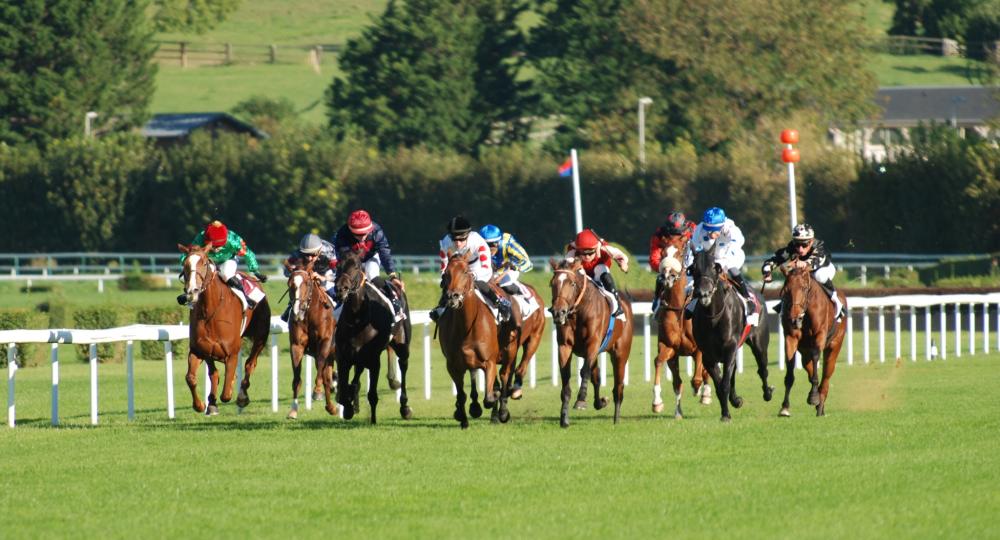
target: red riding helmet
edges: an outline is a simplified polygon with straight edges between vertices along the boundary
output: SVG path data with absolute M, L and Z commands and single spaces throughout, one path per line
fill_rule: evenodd
M 213 247 L 220 247 L 226 244 L 228 237 L 228 228 L 221 221 L 215 220 L 206 226 L 204 233 L 205 239 L 209 241 Z
M 574 245 L 577 250 L 585 250 L 596 249 L 599 245 L 600 241 L 596 234 L 590 229 L 585 229 L 576 235 Z
M 348 227 L 352 234 L 359 235 L 366 234 L 372 230 L 374 226 L 370 216 L 365 210 L 356 210 L 349 215 L 348 222 Z

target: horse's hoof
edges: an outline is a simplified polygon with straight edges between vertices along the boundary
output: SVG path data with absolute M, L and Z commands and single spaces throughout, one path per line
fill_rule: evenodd
M 587 409 L 587 405 L 586 401 L 582 400 L 578 400 L 574 405 L 574 409 L 581 410 L 585 410 Z
M 355 413 L 353 405 L 348 404 L 343 406 L 343 417 L 346 421 L 352 419 Z
M 218 406 L 214 405 L 208 405 L 205 412 L 206 416 L 215 416 L 219 414 Z
M 324 398 L 323 397 L 323 393 L 318 391 L 317 391 L 312 394 L 312 400 L 315 401 L 319 401 Z
M 400 406 L 400 414 L 402 419 L 407 420 L 412 419 L 412 409 L 408 406 Z
M 560 427 L 563 428 L 568 428 L 570 424 L 568 417 L 561 417 L 560 422 Z
M 790 410 L 786 407 L 782 407 L 780 411 L 779 412 L 779 417 L 790 417 L 791 415 Z
M 387 377 L 388 384 L 391 390 L 397 390 L 401 388 L 402 386 L 401 382 L 399 380 L 389 377 Z
M 816 406 L 816 416 L 819 417 L 825 416 L 825 404 L 822 403 Z
M 237 399 L 237 405 L 241 408 L 246 407 L 250 402 L 250 401 L 249 397 L 245 394 L 240 394 Z
M 469 423 L 467 419 L 460 421 L 460 425 L 461 429 L 465 430 L 466 429 L 469 427 Z
M 499 419 L 501 423 L 508 423 L 510 419 L 510 415 L 509 410 L 505 409 L 504 409 L 500 411 L 499 415 Z
M 724 423 L 730 423 L 732 420 L 733 419 L 729 416 L 723 416 L 719 419 Z
M 763 398 L 765 402 L 770 402 L 773 396 L 774 387 L 772 386 L 768 386 L 764 389 Z
M 331 405 L 326 406 L 325 409 L 331 416 L 336 416 L 338 413 L 338 409 L 336 405 L 331 404 Z
M 661 413 L 664 409 L 664 404 L 665 403 L 662 402 L 658 403 L 653 403 L 652 406 L 652 412 L 655 413 Z
M 674 418 L 676 419 L 674 420 L 682 420 L 683 418 L 683 416 L 681 412 L 675 412 Z
M 481 417 L 483 412 L 482 408 L 478 402 L 473 402 L 469 407 L 469 413 L 472 417 L 477 419 Z
M 595 399 L 594 406 L 595 410 L 600 410 L 604 408 L 608 405 L 609 401 L 607 397 L 602 397 L 598 399 Z
M 294 410 L 290 410 L 287 416 L 287 419 L 294 420 L 298 419 L 297 418 L 297 411 L 293 409 Z
M 710 395 L 703 395 L 700 399 L 700 404 L 705 405 L 710 405 L 713 401 Z
M 193 404 L 193 408 L 195 412 L 200 413 L 204 413 L 206 409 L 206 405 L 202 402 L 198 401 Z
M 523 392 L 521 388 L 519 387 L 515 387 L 512 392 L 510 398 L 514 400 L 520 400 L 523 396 Z
M 744 403 L 744 401 L 742 397 L 737 396 L 733 399 L 731 403 L 733 407 L 738 409 L 742 407 Z
M 807 404 L 811 406 L 815 406 L 819 405 L 819 392 L 810 392 L 807 399 Z

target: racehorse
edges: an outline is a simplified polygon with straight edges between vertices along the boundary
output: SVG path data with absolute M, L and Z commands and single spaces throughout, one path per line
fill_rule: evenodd
M 550 309 L 557 332 L 558 351 L 562 383 L 560 425 L 565 428 L 569 426 L 570 378 L 571 359 L 574 354 L 585 359 L 585 363 L 580 372 L 581 382 L 575 408 L 586 409 L 587 383 L 592 382 L 594 389 L 594 408 L 598 410 L 607 406 L 607 398 L 600 397 L 600 372 L 597 358 L 603 346 L 611 356 L 614 373 L 614 384 L 612 392 L 615 404 L 614 423 L 618 424 L 623 396 L 624 377 L 633 337 L 633 317 L 631 305 L 627 300 L 621 298 L 624 320 L 611 317 L 611 308 L 596 284 L 587 276 L 579 260 L 572 258 L 558 262 L 549 260 L 554 273 L 550 283 L 552 294 L 552 304 Z
M 796 351 L 801 352 L 802 362 L 812 384 L 806 403 L 815 406 L 817 416 L 823 416 L 831 378 L 835 370 L 837 358 L 846 333 L 847 317 L 837 321 L 835 307 L 833 303 L 808 269 L 790 267 L 786 264 L 780 268 L 786 279 L 781 292 L 781 321 L 784 330 L 786 359 L 785 394 L 779 416 L 785 417 L 790 416 L 789 405 L 789 394 L 794 382 L 794 356 Z M 823 354 L 823 382 L 818 381 L 818 362 L 821 350 Z M 846 308 L 846 297 L 838 290 L 841 301 Z
M 514 378 L 510 398 L 516 400 L 521 399 L 522 395 L 523 378 L 540 344 L 543 337 L 545 322 L 544 310 L 546 305 L 534 287 L 524 283 L 520 284 L 528 291 L 539 307 L 526 318 L 522 318 L 517 344 L 514 353 L 516 359 L 517 349 L 521 349 L 521 356 L 514 371 Z M 495 279 L 494 284 L 499 280 Z
M 178 249 L 187 255 L 182 272 L 188 304 L 192 306 L 190 317 L 190 340 L 186 381 L 192 395 L 194 410 L 211 415 L 218 414 L 217 394 L 219 376 L 215 361 L 223 362 L 226 369 L 221 401 L 229 402 L 232 397 L 233 386 L 242 338 L 249 337 L 253 343 L 245 364 L 245 370 L 236 403 L 241 410 L 249 404 L 248 390 L 251 376 L 256 366 L 258 356 L 265 345 L 270 332 L 270 308 L 266 297 L 244 313 L 242 302 L 220 277 L 216 266 L 208 257 L 208 246 L 189 246 L 178 244 Z M 200 398 L 197 388 L 197 370 L 202 361 L 206 361 L 211 383 L 207 406 Z
M 692 272 L 698 304 L 693 315 L 693 330 L 696 342 L 703 355 L 703 361 L 713 380 L 721 410 L 721 420 L 728 423 L 731 419 L 729 405 L 739 409 L 744 401 L 737 393 L 735 387 L 736 356 L 745 339 L 749 345 L 757 363 L 757 372 L 762 382 L 764 401 L 771 401 L 774 387 L 768 385 L 767 352 L 769 337 L 766 318 L 761 313 L 759 324 L 746 328 L 746 312 L 736 289 L 714 259 L 716 244 L 710 249 L 695 254 Z M 757 291 L 752 291 L 758 302 L 763 307 L 763 299 Z
M 303 266 L 293 265 L 288 259 L 283 263 L 289 274 L 287 284 L 292 307 L 288 323 L 291 359 L 293 374 L 292 386 L 293 398 L 291 408 L 288 414 L 288 419 L 296 419 L 298 414 L 298 396 L 302 385 L 301 366 L 303 355 L 308 354 L 315 359 L 317 374 L 314 396 L 322 387 L 326 411 L 332 415 L 337 414 L 337 407 L 331 396 L 334 380 L 334 360 L 335 356 L 334 337 L 337 322 L 334 317 L 332 301 L 319 281 L 312 277 L 315 259 Z
M 511 390 L 512 374 L 519 340 L 516 325 L 512 320 L 498 326 L 496 319 L 488 306 L 476 293 L 475 280 L 467 262 L 468 251 L 463 249 L 451 254 L 443 275 L 443 285 L 447 300 L 446 309 L 438 321 L 440 346 L 445 357 L 448 370 L 457 391 L 455 410 L 453 417 L 459 422 L 462 429 L 466 429 L 469 423 L 465 408 L 466 396 L 463 379 L 466 372 L 470 372 L 470 382 L 473 399 L 468 412 L 473 418 L 477 418 L 483 413 L 478 404 L 474 370 L 481 369 L 485 372 L 485 393 L 482 404 L 492 410 L 491 421 L 505 423 L 509 421 L 510 415 L 507 405 Z M 498 385 L 497 378 L 497 365 L 503 365 Z M 514 317 L 520 317 L 518 306 L 514 304 Z
M 370 422 L 375 425 L 378 399 L 377 387 L 381 353 L 387 348 L 391 348 L 398 358 L 401 379 L 400 414 L 403 419 L 412 419 L 412 410 L 408 404 L 406 380 L 412 332 L 407 299 L 404 290 L 397 291 L 406 318 L 395 324 L 393 309 L 377 290 L 374 284 L 368 282 L 359 257 L 353 252 L 339 260 L 335 289 L 342 310 L 336 326 L 335 337 L 338 379 L 337 400 L 343 407 L 344 419 L 351 419 L 358 407 L 359 381 L 362 370 L 367 369 L 369 376 L 369 386 L 367 398 L 370 408 Z M 350 372 L 353 367 L 355 375 L 350 379 Z
M 678 360 L 682 356 L 692 356 L 695 361 L 695 368 L 691 383 L 695 396 L 700 396 L 703 404 L 711 404 L 710 387 L 707 383 L 710 376 L 702 363 L 702 354 L 695 342 L 691 320 L 683 317 L 686 300 L 686 288 L 687 276 L 682 263 L 688 238 L 682 235 L 668 236 L 666 251 L 660 263 L 660 273 L 665 284 L 659 297 L 660 307 L 657 314 L 658 328 L 658 353 L 655 360 L 655 371 L 652 410 L 656 413 L 662 412 L 664 405 L 661 395 L 661 380 L 662 368 L 665 360 L 671 372 L 675 402 L 675 418 L 679 419 L 683 417 L 681 405 L 682 387 Z

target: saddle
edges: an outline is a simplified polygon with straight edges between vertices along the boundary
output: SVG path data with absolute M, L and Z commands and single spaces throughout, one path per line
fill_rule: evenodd
M 236 276 L 240 282 L 241 290 L 237 290 L 227 284 L 226 285 L 240 300 L 243 305 L 243 312 L 249 310 L 248 298 L 254 302 L 259 304 L 265 297 L 265 293 L 256 280 L 250 279 L 248 275 L 242 272 L 237 272 Z

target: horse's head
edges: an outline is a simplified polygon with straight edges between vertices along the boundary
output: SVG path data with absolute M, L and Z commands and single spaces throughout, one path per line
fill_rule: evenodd
M 185 291 L 188 305 L 197 303 L 200 293 L 206 289 L 217 268 L 208 257 L 209 247 L 205 246 L 186 245 L 178 244 L 178 250 L 186 255 L 181 273 L 185 284 Z
M 700 302 L 704 307 L 710 305 L 713 296 L 719 286 L 721 268 L 715 261 L 715 244 L 708 250 L 697 252 L 694 257 L 694 262 L 692 266 L 692 276 L 695 286 L 694 291 Z
M 465 295 L 470 293 L 474 286 L 474 277 L 467 261 L 468 249 L 462 249 L 450 254 L 448 263 L 442 277 L 442 288 L 444 288 L 448 308 L 457 309 L 463 306 Z
M 793 261 L 780 266 L 780 268 L 785 277 L 785 282 L 781 291 L 782 311 L 784 316 L 788 318 L 795 329 L 801 329 L 810 298 L 812 277 L 808 268 L 796 268 Z
M 673 235 L 667 237 L 665 250 L 659 266 L 659 273 L 663 276 L 663 280 L 666 286 L 664 292 L 672 288 L 679 278 L 683 281 L 683 255 L 687 242 L 687 238 L 682 235 Z
M 560 261 L 550 260 L 550 265 L 554 273 L 550 281 L 550 286 L 552 293 L 552 302 L 549 310 L 552 315 L 554 323 L 560 325 L 566 324 L 568 318 L 572 315 L 583 296 L 586 284 L 586 274 L 579 260 L 570 258 Z
M 294 264 L 288 260 L 284 261 L 285 268 L 289 271 L 289 275 L 287 285 L 292 305 L 292 313 L 296 321 L 304 321 L 312 299 L 312 294 L 311 277 L 315 259 L 303 264 Z
M 335 289 L 338 300 L 338 302 L 342 303 L 347 301 L 349 297 L 356 296 L 361 292 L 366 280 L 366 276 L 360 259 L 356 253 L 350 252 L 338 261 L 337 268 L 337 275 L 335 283 Z

